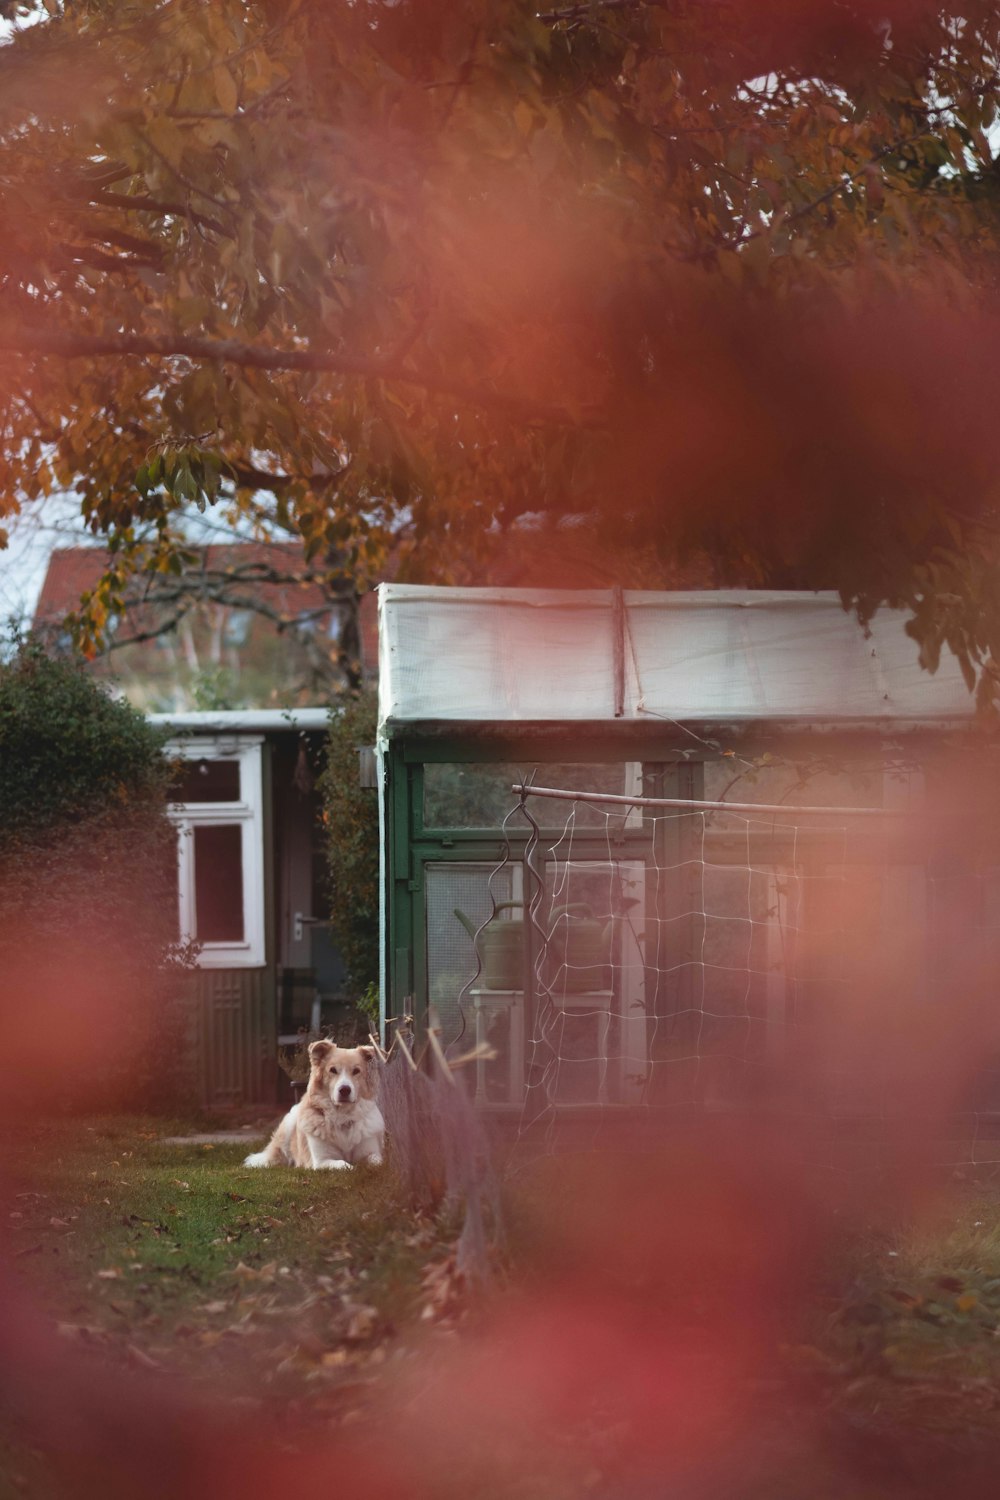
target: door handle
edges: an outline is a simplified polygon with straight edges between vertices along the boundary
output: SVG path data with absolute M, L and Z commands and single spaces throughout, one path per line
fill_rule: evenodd
M 293 940 L 297 942 L 302 940 L 304 934 L 303 927 L 315 925 L 328 925 L 330 918 L 319 918 L 296 911 L 293 917 Z

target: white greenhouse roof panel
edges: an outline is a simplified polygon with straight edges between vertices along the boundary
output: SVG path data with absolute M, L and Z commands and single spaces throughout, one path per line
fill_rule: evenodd
M 379 589 L 380 647 L 380 721 L 383 726 L 442 723 L 652 722 L 659 718 L 679 721 L 928 722 L 968 719 L 975 709 L 955 658 L 945 651 L 935 675 L 920 668 L 916 642 L 905 633 L 905 611 L 879 610 L 867 634 L 834 593 L 740 591 L 636 592 L 463 588 L 386 584 Z

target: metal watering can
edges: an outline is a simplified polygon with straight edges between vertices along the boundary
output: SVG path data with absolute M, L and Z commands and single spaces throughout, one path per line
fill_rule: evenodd
M 500 990 L 522 990 L 524 982 L 524 922 L 522 918 L 514 918 L 498 923 L 492 918 L 480 933 L 478 925 L 457 907 L 452 912 L 464 926 L 470 937 L 477 946 L 482 964 L 480 981 L 484 988 Z M 496 914 L 508 910 L 523 910 L 523 901 L 509 901 L 497 904 Z
M 553 976 L 559 987 L 573 993 L 609 989 L 611 985 L 611 947 L 613 919 L 603 923 L 593 917 L 591 908 L 582 902 L 553 908 L 547 952 L 553 967 Z

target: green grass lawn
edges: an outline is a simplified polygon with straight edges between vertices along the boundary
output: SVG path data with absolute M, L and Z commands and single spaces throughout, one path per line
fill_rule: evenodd
M 826 1296 L 810 1309 L 812 1342 L 792 1353 L 817 1375 L 825 1399 L 842 1420 L 863 1430 L 870 1444 L 913 1445 L 914 1452 L 990 1450 L 1000 1458 L 1000 1194 L 958 1183 L 940 1194 L 934 1211 L 918 1226 L 853 1236 Z
M 37 1123 L 8 1141 L 3 1212 L 8 1250 L 29 1294 L 58 1320 L 66 1339 L 84 1341 L 106 1358 L 173 1370 L 249 1401 L 258 1395 L 332 1411 L 348 1409 L 378 1365 L 393 1356 L 405 1330 L 430 1306 L 424 1280 L 429 1267 L 446 1263 L 454 1224 L 414 1213 L 402 1205 L 389 1170 L 364 1168 L 342 1173 L 244 1169 L 241 1159 L 261 1138 L 251 1133 L 238 1144 L 165 1144 L 163 1137 L 185 1128 L 140 1118 Z
M 57 1322 L 68 1347 L 85 1350 L 97 1364 L 181 1376 L 187 1386 L 274 1422 L 284 1411 L 310 1427 L 383 1420 L 387 1374 L 423 1371 L 429 1348 L 452 1346 L 457 1328 L 475 1338 L 452 1263 L 458 1220 L 405 1207 L 389 1169 L 328 1173 L 244 1169 L 240 1162 L 264 1134 L 249 1132 L 237 1144 L 166 1143 L 184 1124 L 118 1118 L 42 1122 L 7 1134 L 1 1218 L 6 1250 L 31 1300 Z M 882 1493 L 856 1478 L 884 1465 L 893 1483 L 962 1454 L 1000 1454 L 1000 1194 L 965 1183 L 947 1187 L 918 1232 L 851 1223 L 830 1250 L 791 1325 L 798 1331 L 766 1361 L 757 1429 L 762 1460 L 824 1479 L 818 1493 L 845 1500 Z M 547 1262 L 549 1283 L 570 1193 L 561 1163 L 549 1159 L 508 1192 L 507 1217 L 513 1301 Z M 49 1496 L 43 1459 L 0 1433 L 0 1499 Z M 567 1439 L 561 1475 L 590 1473 L 594 1461 Z M 690 1328 L 699 1314 L 682 1287 L 680 1326 Z M 816 1432 L 831 1436 L 817 1459 Z M 505 1291 L 491 1299 L 502 1320 Z M 601 1268 L 599 1291 L 615 1285 Z M 497 1495 L 537 1493 L 516 1486 Z

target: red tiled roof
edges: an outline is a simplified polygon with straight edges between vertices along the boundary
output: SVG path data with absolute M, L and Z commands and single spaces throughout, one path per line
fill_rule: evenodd
M 109 555 L 104 548 L 83 546 L 53 549 L 35 611 L 34 625 L 53 624 L 79 607 L 82 594 L 94 588 L 108 565 Z M 265 543 L 248 541 L 194 548 L 209 572 L 217 572 L 234 567 L 259 566 L 290 574 L 305 566 L 301 546 L 295 543 Z M 270 583 L 249 577 L 242 584 L 237 580 L 233 587 L 249 592 L 258 590 L 271 606 L 295 614 L 324 607 L 326 596 L 321 588 L 311 583 Z
M 78 546 L 53 549 L 35 610 L 34 626 L 51 628 L 79 606 L 82 595 L 96 586 L 107 566 L 110 555 L 103 547 Z M 235 542 L 194 548 L 210 573 L 257 565 L 291 575 L 306 567 L 300 543 Z M 237 608 L 239 597 L 257 594 L 270 608 L 292 617 L 313 611 L 324 612 L 330 603 L 327 594 L 315 583 L 269 583 L 251 576 L 233 584 L 227 603 Z M 378 652 L 377 602 L 374 592 L 368 592 L 360 599 L 359 616 L 360 655 L 366 677 L 377 672 Z M 138 602 L 130 607 L 134 626 L 143 622 L 145 606 Z
M 34 620 L 36 626 L 55 623 L 79 605 L 81 595 L 95 585 L 104 569 L 108 555 L 103 548 L 73 547 L 55 549 L 50 555 L 47 570 L 36 605 Z

